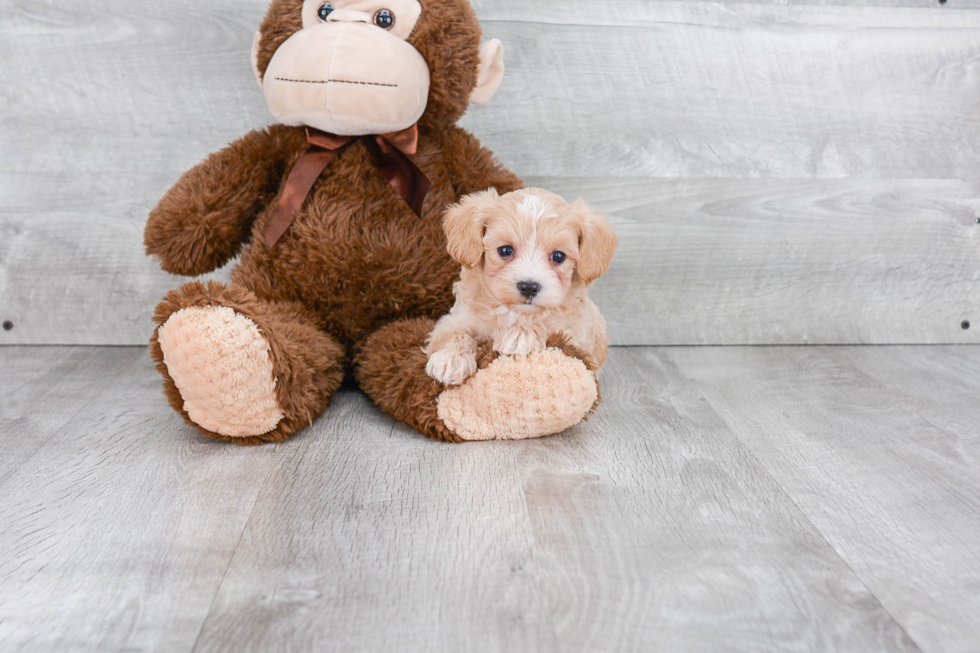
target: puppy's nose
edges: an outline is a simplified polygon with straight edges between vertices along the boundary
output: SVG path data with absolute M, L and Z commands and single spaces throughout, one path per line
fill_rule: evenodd
M 528 299 L 530 299 L 537 295 L 541 291 L 541 286 L 539 283 L 532 281 L 521 281 L 516 284 L 521 295 Z

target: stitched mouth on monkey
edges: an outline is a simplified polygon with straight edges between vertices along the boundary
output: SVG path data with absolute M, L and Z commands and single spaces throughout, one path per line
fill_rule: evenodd
M 332 84 L 330 83 L 357 85 L 392 88 L 399 88 L 398 84 L 365 81 L 337 79 L 319 80 L 313 80 L 295 79 L 280 77 L 274 77 L 276 81 L 291 83 L 316 84 Z

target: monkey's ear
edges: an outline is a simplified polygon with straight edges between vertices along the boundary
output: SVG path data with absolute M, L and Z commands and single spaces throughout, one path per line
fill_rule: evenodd
M 485 104 L 490 101 L 501 84 L 504 74 L 504 67 L 503 56 L 504 52 L 502 43 L 497 39 L 493 39 L 486 42 L 481 46 L 479 56 L 479 68 L 477 84 L 470 97 L 470 102 L 478 104 Z
M 457 204 L 449 208 L 444 218 L 443 225 L 447 238 L 447 250 L 452 257 L 466 268 L 473 268 L 479 265 L 482 260 L 484 252 L 483 238 L 488 214 L 487 209 L 500 197 L 494 187 L 485 191 L 472 194 L 465 197 Z
M 575 270 L 587 285 L 607 272 L 618 244 L 618 240 L 608 219 L 586 204 L 583 200 L 579 199 L 571 207 L 573 213 L 579 220 L 579 259 Z
M 263 86 L 263 79 L 258 66 L 258 57 L 262 36 L 261 31 L 256 31 L 256 32 L 253 38 L 253 43 L 251 51 L 251 63 L 253 72 L 258 83 L 261 89 Z

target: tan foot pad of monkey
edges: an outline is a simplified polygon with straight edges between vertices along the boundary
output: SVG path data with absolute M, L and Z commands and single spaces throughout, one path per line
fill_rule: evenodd
M 497 358 L 488 368 L 472 377 L 467 383 L 444 391 L 437 400 L 438 416 L 464 440 L 523 439 L 557 433 L 577 424 L 581 415 L 590 412 L 598 401 L 598 389 L 592 372 L 584 362 L 570 358 L 558 348 L 551 348 L 523 356 Z M 507 401 L 517 393 L 522 395 L 523 401 Z
M 193 276 L 210 272 L 241 255 L 230 284 L 191 282 L 169 293 L 156 309 L 151 351 L 170 403 L 187 421 L 210 437 L 245 444 L 282 441 L 322 415 L 348 370 L 380 408 L 430 437 L 448 441 L 534 437 L 558 432 L 581 421 L 598 401 L 598 385 L 588 355 L 563 342 L 518 360 L 483 353 L 479 370 L 462 386 L 448 389 L 425 374 L 424 344 L 437 319 L 449 310 L 459 267 L 447 251 L 441 220 L 444 211 L 465 195 L 492 188 L 503 194 L 524 186 L 472 136 L 455 125 L 471 102 L 487 102 L 503 78 L 503 49 L 498 40 L 482 44 L 480 27 L 466 0 L 273 0 L 254 42 L 251 63 L 277 125 L 249 133 L 184 174 L 150 214 L 145 233 L 146 250 L 170 273 Z

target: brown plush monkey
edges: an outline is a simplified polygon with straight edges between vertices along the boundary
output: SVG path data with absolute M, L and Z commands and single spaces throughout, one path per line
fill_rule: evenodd
M 250 133 L 187 172 L 152 211 L 145 232 L 146 249 L 169 272 L 190 276 L 209 272 L 242 254 L 231 285 L 191 282 L 169 293 L 156 309 L 151 349 L 172 407 L 207 436 L 245 444 L 281 441 L 319 417 L 349 370 L 379 407 L 428 436 L 447 441 L 537 437 L 558 432 L 580 421 L 596 403 L 599 389 L 588 357 L 555 338 L 552 348 L 523 358 L 497 357 L 484 351 L 480 371 L 459 387 L 443 387 L 425 373 L 424 339 L 449 307 L 460 264 L 449 257 L 440 221 L 445 208 L 469 193 L 494 187 L 502 194 L 521 187 L 521 179 L 501 166 L 471 134 L 455 126 L 471 101 L 488 101 L 503 76 L 502 47 L 496 40 L 480 46 L 480 27 L 465 0 L 273 0 L 255 41 L 252 62 L 271 111 L 281 124 Z

